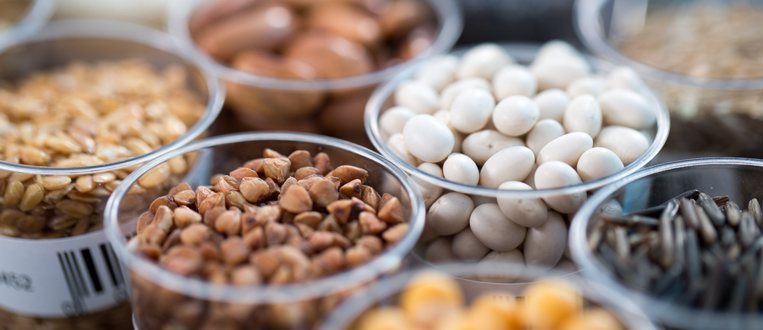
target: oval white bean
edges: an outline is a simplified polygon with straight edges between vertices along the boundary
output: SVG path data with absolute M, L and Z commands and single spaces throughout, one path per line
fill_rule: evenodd
M 466 195 L 452 192 L 441 196 L 428 210 L 426 221 L 428 226 L 435 232 L 440 235 L 444 236 L 456 234 L 468 226 L 470 216 L 474 208 L 474 202 Z
M 458 67 L 455 75 L 460 79 L 472 77 L 478 77 L 486 79 L 492 78 L 499 69 L 514 62 L 513 58 L 506 52 L 504 48 L 499 45 L 492 43 L 485 43 L 472 48 L 464 54 Z
M 455 72 L 458 66 L 459 59 L 453 55 L 442 55 L 428 61 L 419 68 L 415 76 L 416 80 L 432 87 L 439 92 L 449 84 L 455 80 Z
M 551 40 L 543 44 L 539 49 L 533 62 L 541 62 L 550 59 L 560 57 L 581 57 L 581 55 L 573 46 L 566 42 L 561 40 L 555 39 L 556 40 Z
M 443 170 L 444 178 L 450 181 L 456 182 L 469 185 L 477 185 L 479 182 L 479 169 L 473 160 L 469 157 L 460 153 L 451 153 L 445 161 L 443 165 Z
M 598 135 L 602 127 L 602 110 L 597 99 L 587 93 L 574 98 L 569 104 L 565 110 L 563 123 L 564 127 L 567 132 L 584 132 L 594 138 Z
M 422 162 L 419 160 L 409 152 L 405 144 L 404 136 L 400 133 L 396 133 L 389 137 L 386 143 L 387 147 L 396 155 L 400 158 L 407 163 L 416 166 Z
M 443 89 L 440 96 L 440 105 L 439 103 L 441 109 L 449 109 L 453 101 L 460 92 L 466 89 L 471 88 L 481 88 L 490 91 L 491 87 L 490 83 L 485 78 L 472 77 L 458 80 L 450 84 Z
M 567 228 L 562 216 L 555 212 L 549 212 L 548 217 L 543 225 L 533 228 L 528 229 L 523 249 L 525 261 L 528 265 L 536 266 L 544 270 L 550 269 L 558 263 L 564 253 L 567 241 Z
M 538 83 L 538 90 L 544 90 L 552 88 L 557 88 L 564 89 L 574 80 L 591 74 L 591 67 L 584 59 L 577 57 L 553 57 L 540 61 L 536 61 L 530 66 L 530 70 L 536 78 Z
M 576 169 L 580 177 L 584 182 L 593 180 L 607 176 L 618 172 L 625 167 L 620 159 L 615 153 L 608 149 L 599 147 L 595 147 L 588 150 L 581 155 L 577 163 Z
M 464 139 L 464 134 L 457 130 L 451 123 L 451 119 L 450 112 L 444 109 L 441 109 L 434 113 L 433 116 L 448 127 L 451 131 L 454 137 L 454 144 L 452 152 L 462 152 L 462 146 Z
M 535 162 L 535 158 L 533 152 L 528 147 L 517 146 L 504 149 L 496 153 L 487 160 L 480 171 L 480 184 L 485 187 L 496 188 L 502 183 L 508 181 L 523 181 L 529 174 Z
M 446 158 L 452 152 L 455 142 L 454 136 L 450 129 L 444 124 L 431 115 L 425 114 L 419 114 L 408 120 L 404 127 L 403 134 L 405 142 L 405 146 L 412 155 L 421 160 L 428 162 L 438 162 Z
M 564 127 L 558 122 L 552 119 L 544 119 L 539 121 L 527 135 L 526 138 L 527 147 L 531 149 L 537 156 L 544 146 L 555 139 L 564 135 L 565 133 Z
M 452 239 L 449 237 L 440 237 L 430 243 L 426 249 L 425 253 L 425 257 L 428 261 L 436 263 L 440 263 L 457 260 L 456 256 L 452 253 Z
M 596 147 L 601 147 L 609 149 L 617 155 L 625 166 L 633 162 L 646 152 L 649 147 L 649 141 L 643 134 L 638 131 L 631 128 L 613 125 L 604 128 L 596 139 L 594 145 Z
M 649 89 L 639 74 L 629 67 L 619 66 L 612 70 L 607 77 L 607 89 L 613 89 L 622 88 L 629 89 L 638 93 L 644 97 L 649 97 L 650 94 Z
M 510 65 L 500 69 L 495 75 L 492 80 L 493 88 L 493 94 L 498 101 L 513 95 L 522 95 L 530 97 L 536 93 L 537 89 L 537 83 L 535 78 L 532 74 L 526 67 L 518 65 Z
M 582 183 L 576 171 L 569 165 L 559 161 L 550 161 L 538 166 L 535 175 L 535 182 L 537 189 L 546 189 L 557 188 L 575 185 Z M 585 201 L 587 196 L 585 191 L 578 193 L 545 197 L 543 199 L 551 208 L 561 213 L 569 214 L 575 212 Z
M 498 131 L 509 136 L 520 136 L 525 134 L 530 131 L 537 122 L 540 115 L 540 111 L 537 105 L 528 97 L 520 95 L 515 95 L 504 99 L 497 104 L 492 116 L 493 123 Z
M 570 97 L 573 98 L 577 96 L 585 94 L 589 94 L 594 96 L 598 96 L 602 93 L 607 89 L 607 83 L 605 79 L 601 77 L 597 76 L 589 76 L 576 79 L 567 86 L 566 90 Z
M 503 214 L 516 223 L 525 227 L 536 227 L 541 225 L 546 221 L 547 215 L 547 205 L 539 198 L 518 198 L 502 197 L 498 196 L 497 202 Z M 498 189 L 503 190 L 533 190 L 533 188 L 523 182 L 513 181 L 509 181 L 500 185 Z
M 402 133 L 405 123 L 411 118 L 417 114 L 410 109 L 400 106 L 396 106 L 389 109 L 382 114 L 379 119 L 379 125 L 382 131 L 386 132 L 390 136 L 397 133 Z
M 530 172 L 527 177 L 523 182 L 534 189 L 537 189 L 535 183 L 535 173 L 537 169 L 537 165 L 533 164 L 533 166 Z
M 400 86 L 395 93 L 394 98 L 396 105 L 405 107 L 417 113 L 424 114 L 430 114 L 435 112 L 438 108 L 439 100 L 439 96 L 436 90 L 430 86 L 420 82 L 414 81 L 409 81 Z
M 609 216 L 621 216 L 623 213 L 622 207 L 616 199 L 612 198 L 607 201 L 601 204 L 596 210 L 596 214 L 600 215 Z
M 656 116 L 651 106 L 647 100 L 636 92 L 626 89 L 613 89 L 607 91 L 599 96 L 599 105 L 600 103 L 604 123 L 608 125 L 617 125 L 629 127 L 638 130 L 648 129 L 653 126 L 656 121 Z
M 490 119 L 496 104 L 493 95 L 481 88 L 471 88 L 461 91 L 451 105 L 449 110 L 451 119 L 450 124 L 462 133 L 470 133 L 475 132 L 483 128 Z
M 463 153 L 472 158 L 478 166 L 482 166 L 490 157 L 499 151 L 514 146 L 524 146 L 523 141 L 519 138 L 506 136 L 495 130 L 486 129 L 481 131 L 476 132 L 469 135 L 463 140 L 462 149 Z
M 524 240 L 527 229 L 513 222 L 503 214 L 497 204 L 489 203 L 478 206 L 472 213 L 468 224 L 476 237 L 486 246 L 497 251 L 509 251 L 518 247 Z
M 524 267 L 524 257 L 521 250 L 517 249 L 505 252 L 495 251 L 488 253 L 477 265 L 477 267 L 483 267 L 487 270 L 481 273 L 487 273 L 494 272 L 495 267 L 494 263 L 503 264 L 509 263 Z M 519 270 L 511 274 L 495 275 L 478 275 L 479 280 L 492 283 L 512 283 L 520 276 L 522 271 Z
M 414 176 L 411 177 L 417 186 L 423 197 L 426 208 L 429 208 L 442 194 L 443 189 L 439 186 L 427 182 Z M 420 170 L 435 177 L 444 178 L 442 169 L 436 164 L 430 163 L 423 163 L 418 166 L 419 171 Z
M 488 247 L 481 243 L 479 239 L 474 234 L 471 229 L 467 227 L 453 237 L 452 244 L 452 253 L 459 259 L 465 261 L 477 261 L 483 258 L 490 250 Z
M 561 161 L 571 166 L 576 166 L 577 163 L 582 154 L 593 147 L 593 140 L 588 134 L 581 132 L 572 132 L 553 140 L 544 146 L 538 154 L 537 161 L 538 165 L 551 161 Z
M 548 89 L 537 94 L 533 99 L 539 109 L 540 113 L 539 119 L 552 119 L 561 123 L 563 120 L 564 112 L 568 105 L 570 100 L 570 98 L 564 90 L 553 88 L 555 89 Z

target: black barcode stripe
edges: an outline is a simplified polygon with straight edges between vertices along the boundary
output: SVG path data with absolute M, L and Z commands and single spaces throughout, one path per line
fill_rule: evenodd
M 69 273 L 64 262 L 60 252 L 57 254 L 60 264 L 62 270 L 64 274 L 68 289 L 72 298 L 72 301 L 75 309 L 78 313 L 79 309 L 78 304 L 78 300 L 75 295 L 69 276 Z
M 74 268 L 76 271 L 76 278 L 77 278 L 82 289 L 83 296 L 89 296 L 89 291 L 86 284 L 80 268 L 79 263 L 74 252 L 75 251 L 70 251 L 69 253 L 73 262 L 75 267 Z
M 70 259 L 68 254 L 64 251 L 64 258 L 68 267 L 72 281 L 75 291 L 77 299 L 76 300 L 76 304 L 80 313 L 84 310 L 82 299 L 83 294 L 73 269 L 72 263 Z
M 91 283 L 96 293 L 100 293 L 103 292 L 103 287 L 97 270 L 93 259 L 91 251 L 88 247 L 80 250 L 83 259 L 86 266 L 89 277 L 91 279 Z
M 101 253 L 106 265 L 109 272 L 110 277 L 114 286 L 117 286 L 118 284 L 114 271 L 113 267 L 110 260 L 111 259 L 108 252 L 105 244 L 100 244 L 99 246 Z
M 119 260 L 116 256 L 112 246 L 110 243 L 107 243 L 108 249 L 112 258 L 114 262 L 115 271 L 118 283 L 120 284 L 124 284 L 124 279 Z

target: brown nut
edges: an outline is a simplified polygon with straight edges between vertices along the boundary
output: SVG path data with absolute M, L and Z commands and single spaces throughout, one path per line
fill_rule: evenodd
M 331 173 L 327 174 L 327 176 L 333 176 L 338 177 L 343 185 L 353 180 L 360 180 L 361 183 L 364 183 L 368 176 L 368 171 L 364 169 L 355 166 L 349 165 L 342 165 L 333 170 Z
M 382 220 L 388 223 L 393 224 L 397 224 L 405 221 L 402 207 L 398 198 L 396 197 L 391 197 L 382 205 L 377 216 Z
M 278 183 L 282 183 L 286 178 L 289 172 L 291 163 L 288 159 L 280 158 L 266 158 L 263 162 L 263 170 L 266 176 L 271 179 Z
M 211 235 L 211 229 L 207 226 L 203 224 L 197 223 L 189 226 L 185 228 L 181 231 L 180 239 L 183 244 L 190 245 L 197 245 L 208 240 Z
M 382 32 L 379 24 L 370 13 L 352 5 L 338 2 L 325 2 L 312 7 L 308 13 L 307 24 L 313 28 L 322 29 L 361 44 L 371 49 L 379 47 L 382 41 Z
M 221 255 L 222 259 L 226 264 L 231 265 L 238 265 L 248 260 L 249 254 L 251 251 L 249 247 L 245 244 L 242 238 L 237 236 L 233 236 L 223 241 L 220 246 Z
M 240 181 L 246 178 L 250 177 L 254 178 L 258 178 L 259 176 L 256 171 L 253 170 L 249 168 L 243 167 L 242 167 L 230 172 L 230 176 Z
M 187 246 L 177 246 L 170 249 L 160 262 L 163 268 L 175 273 L 186 276 L 193 274 L 201 270 L 203 263 L 203 258 L 198 250 Z
M 309 194 L 313 200 L 316 206 L 321 207 L 325 207 L 334 202 L 339 198 L 339 194 L 332 181 L 328 179 L 322 179 L 321 181 L 317 182 L 310 187 Z
M 289 212 L 293 213 L 297 213 L 306 212 L 312 210 L 313 202 L 310 195 L 306 189 L 298 185 L 293 185 L 280 199 L 280 207 Z
M 309 31 L 294 37 L 285 47 L 284 54 L 288 58 L 304 62 L 316 69 L 321 77 L 332 79 L 366 74 L 374 70 L 373 59 L 369 52 L 361 45 L 340 36 L 316 31 Z
M 361 198 L 363 193 L 362 184 L 359 179 L 355 179 L 343 185 L 340 189 L 339 192 L 349 197 Z
M 322 177 L 323 175 L 322 171 L 309 165 L 301 168 L 295 171 L 294 178 L 297 180 L 301 180 L 309 178 L 314 176 L 318 176 Z
M 304 224 L 312 228 L 316 228 L 320 223 L 323 219 L 321 213 L 312 211 L 314 212 L 304 212 L 297 215 L 294 219 L 294 224 Z
M 391 244 L 396 243 L 402 239 L 409 230 L 410 225 L 406 223 L 401 223 L 387 229 L 382 235 L 385 241 Z
M 208 25 L 198 33 L 197 41 L 200 48 L 213 57 L 219 60 L 228 60 L 236 53 L 245 49 L 273 49 L 289 38 L 296 29 L 297 23 L 293 13 L 286 7 L 276 5 L 268 5 L 254 8 L 239 14 Z
M 175 208 L 174 213 L 174 217 L 175 225 L 179 228 L 185 228 L 193 224 L 201 223 L 203 217 L 198 213 L 192 210 L 185 206 Z
M 309 152 L 305 150 L 297 150 L 292 152 L 288 157 L 292 165 L 292 170 L 298 170 L 305 167 L 312 167 L 312 158 Z
M 373 214 L 369 212 L 361 212 L 359 216 L 359 221 L 362 233 L 365 235 L 373 235 L 378 234 L 384 231 L 387 227 L 387 223 L 382 221 Z
M 234 285 L 259 285 L 262 281 L 262 277 L 256 267 L 247 265 L 234 268 L 231 272 L 231 283 Z
M 225 234 L 229 236 L 236 235 L 240 234 L 241 230 L 241 212 L 235 208 L 224 212 L 218 216 L 215 222 L 215 230 L 221 233 Z
M 269 192 L 269 188 L 267 183 L 263 180 L 259 178 L 247 177 L 249 178 L 245 178 L 241 181 L 240 188 L 241 193 L 246 200 L 252 203 L 257 203 L 261 202 L 268 196 Z
M 388 36 L 393 37 L 398 37 L 408 33 L 423 22 L 429 20 L 433 15 L 432 10 L 425 4 L 421 1 L 413 0 L 398 0 L 390 3 L 382 12 L 379 17 L 380 24 L 384 33 Z

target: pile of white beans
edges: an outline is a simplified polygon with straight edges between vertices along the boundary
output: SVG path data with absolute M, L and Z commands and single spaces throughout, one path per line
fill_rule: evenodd
M 551 41 L 543 46 L 530 66 L 521 66 L 498 44 L 483 44 L 470 49 L 461 58 L 451 55 L 441 56 L 421 65 L 413 79 L 400 84 L 394 95 L 395 106 L 383 112 L 379 119 L 379 126 L 389 148 L 404 161 L 431 175 L 462 184 L 509 190 L 549 189 L 575 185 L 616 173 L 645 153 L 651 144 L 650 130 L 655 126 L 657 110 L 643 81 L 633 70 L 624 67 L 616 68 L 604 76 L 595 74 L 587 61 L 572 46 L 560 41 Z M 441 187 L 416 179 L 428 207 L 427 228 L 422 241 L 430 242 L 424 255 L 427 259 L 435 262 L 452 260 L 517 261 L 550 268 L 558 263 L 566 249 L 567 227 L 563 214 L 574 214 L 587 198 L 586 192 L 542 198 L 479 198 L 456 192 L 446 192 Z

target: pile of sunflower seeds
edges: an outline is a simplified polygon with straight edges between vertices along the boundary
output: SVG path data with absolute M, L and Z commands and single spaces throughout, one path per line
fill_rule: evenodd
M 690 190 L 658 206 L 619 216 L 603 214 L 589 233 L 589 245 L 606 268 L 631 288 L 649 293 L 661 299 L 679 304 L 710 310 L 747 311 L 760 311 L 759 303 L 763 297 L 763 243 L 763 212 L 757 199 L 750 200 L 746 209 L 742 209 L 726 196 L 712 197 L 697 190 Z

